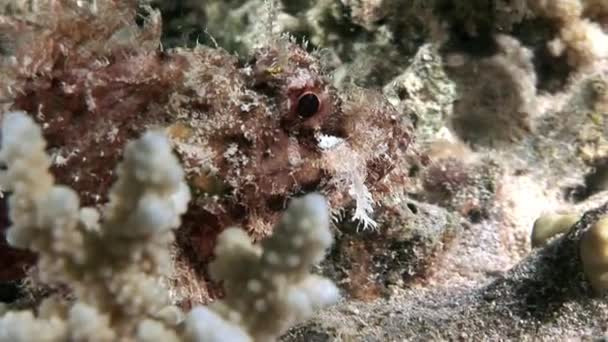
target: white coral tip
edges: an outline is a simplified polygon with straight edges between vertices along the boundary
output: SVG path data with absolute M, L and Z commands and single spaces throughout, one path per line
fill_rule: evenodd
M 225 320 L 217 314 L 205 307 L 195 307 L 188 315 L 185 322 L 186 326 L 186 333 L 188 341 L 197 342 L 222 342 L 226 341 L 237 342 L 252 342 L 252 339 L 240 327 Z

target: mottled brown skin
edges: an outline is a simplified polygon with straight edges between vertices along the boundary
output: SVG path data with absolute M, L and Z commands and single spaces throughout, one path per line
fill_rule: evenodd
M 110 41 L 116 30 L 124 29 L 135 14 L 134 7 L 127 2 L 108 1 L 100 9 L 111 11 L 112 17 L 87 15 L 72 3 L 59 1 L 49 6 L 47 15 L 40 13 L 35 22 L 2 16 L 5 32 L 12 32 L 15 63 L 0 60 L 1 72 L 5 85 L 12 88 L 12 98 L 2 100 L 12 103 L 11 110 L 28 111 L 42 127 L 49 154 L 65 158 L 64 163 L 54 162 L 51 170 L 58 183 L 69 185 L 79 193 L 82 205 L 99 206 L 106 202 L 108 190 L 115 178 L 114 170 L 121 157 L 124 143 L 138 136 L 147 126 L 164 124 L 170 119 L 163 108 L 171 88 L 180 81 L 185 63 L 179 56 L 170 56 L 154 49 L 143 47 L 148 41 L 157 39 L 161 29 L 153 23 L 135 38 L 142 45 L 124 46 L 124 42 Z M 24 255 L 1 245 L 0 255 L 8 254 L 17 257 L 0 259 L 2 269 L 14 269 L 23 260 L 31 263 L 32 257 L 18 257 Z M 4 279 L 21 278 L 24 273 L 20 272 L 4 272 Z M 1 223 L 0 231 L 7 230 L 7 220 Z
M 444 251 L 451 247 L 454 239 L 464 227 L 460 223 L 448 221 L 444 224 L 440 224 L 440 229 L 431 226 L 441 220 L 440 215 L 444 213 L 432 209 L 431 205 L 408 201 L 400 206 L 384 206 L 377 211 L 382 225 L 378 230 L 361 232 L 353 225 L 342 225 L 340 231 L 335 237 L 334 244 L 322 266 L 328 274 L 345 288 L 345 295 L 358 301 L 371 302 L 385 296 L 390 296 L 392 286 L 405 287 L 425 285 L 437 270 L 433 266 L 441 260 Z
M 180 124 L 179 134 L 211 149 L 211 165 L 216 172 L 188 172 L 187 176 L 193 190 L 194 198 L 177 235 L 178 257 L 187 258 L 195 269 L 203 273 L 219 232 L 231 225 L 246 227 L 257 240 L 269 232 L 259 227 L 271 227 L 292 196 L 312 191 L 320 191 L 326 194 L 334 208 L 343 210 L 352 204 L 348 189 L 332 183 L 333 169 L 324 160 L 317 138 L 319 134 L 343 138 L 353 152 L 361 155 L 367 169 L 366 185 L 374 195 L 404 182 L 405 174 L 394 171 L 410 143 L 409 124 L 400 121 L 394 109 L 378 94 L 353 89 L 343 95 L 334 89 L 314 58 L 298 46 L 279 38 L 256 52 L 249 63 L 243 63 L 223 50 L 203 47 L 162 52 L 158 48 L 158 28 L 153 21 L 127 42 L 115 39 L 115 30 L 134 29 L 133 11 L 124 11 L 124 18 L 111 19 L 112 25 L 105 26 L 107 18 L 95 17 L 69 23 L 73 18 L 59 11 L 58 25 L 31 28 L 33 33 L 16 39 L 22 43 L 16 51 L 19 67 L 2 74 L 12 74 L 13 88 L 12 109 L 28 111 L 41 125 L 51 153 L 67 159 L 64 164 L 54 163 L 52 171 L 59 182 L 77 189 L 84 205 L 100 206 L 104 203 L 125 143 L 150 128 L 165 128 Z M 298 112 L 298 101 L 302 94 L 313 94 L 319 102 L 318 109 L 304 115 Z M 29 55 L 39 59 L 35 67 L 23 62 Z M 385 146 L 383 155 L 374 155 L 375 143 Z M 371 127 L 383 134 L 368 137 Z M 190 157 L 184 154 L 182 158 L 187 165 Z M 188 100 L 174 102 L 177 97 Z
M 180 73 L 173 71 L 173 67 L 181 68 L 182 64 L 178 56 L 167 57 L 160 53 L 152 53 L 148 55 L 113 60 L 108 67 L 97 70 L 92 70 L 69 67 L 57 69 L 48 77 L 40 77 L 26 80 L 22 87 L 23 92 L 15 98 L 13 108 L 35 114 L 40 107 L 45 117 L 36 117 L 44 127 L 44 133 L 49 148 L 67 152 L 80 151 L 73 157 L 68 157 L 65 164 L 54 164 L 52 170 L 59 183 L 68 184 L 79 192 L 83 205 L 98 205 L 105 202 L 107 192 L 114 179 L 114 169 L 121 157 L 124 144 L 128 141 L 137 137 L 145 127 L 163 124 L 171 119 L 162 108 L 168 97 L 167 89 L 180 80 Z M 89 89 L 92 100 L 96 104 L 94 109 L 87 106 L 87 88 L 84 84 L 87 76 L 94 79 L 99 83 Z M 128 66 L 133 63 L 145 63 L 140 72 L 135 73 Z M 63 83 L 74 85 L 74 91 L 68 93 L 61 85 Z M 154 78 L 153 83 L 145 80 L 149 78 Z M 121 79 L 116 79 L 119 74 Z
M 217 151 L 216 164 L 229 183 L 235 184 L 238 192 L 242 198 L 239 202 L 247 202 L 249 211 L 254 211 L 259 215 L 271 215 L 284 209 L 288 196 L 317 188 L 323 177 L 323 171 L 319 164 L 321 153 L 317 146 L 315 133 L 319 132 L 344 136 L 342 114 L 337 107 L 339 101 L 336 97 L 334 89 L 330 89 L 328 81 L 321 76 L 308 70 L 314 62 L 303 50 L 295 47 L 286 66 L 278 66 L 282 70 L 271 76 L 268 70 L 276 63 L 276 51 L 268 50 L 258 52 L 262 56 L 254 63 L 252 76 L 245 78 L 245 83 L 255 89 L 266 105 L 262 110 L 255 111 L 246 117 L 241 116 L 238 124 L 220 129 L 211 138 Z M 296 111 L 298 96 L 307 91 L 315 93 L 320 101 L 320 108 L 315 114 L 307 118 L 300 117 Z M 223 155 L 225 151 L 232 143 L 236 143 L 239 149 L 252 162 L 239 168 L 228 162 Z M 306 163 L 296 166 L 290 164 L 288 147 L 290 138 L 296 140 L 297 144 L 293 147 Z M 296 70 L 307 72 L 312 79 L 301 87 L 294 87 L 290 85 Z M 270 119 L 263 116 L 274 109 L 276 111 Z
M 35 255 L 34 255 L 28 251 L 17 250 L 9 247 L 7 242 L 3 239 L 0 239 L 0 259 L 1 263 L 0 272 L 0 282 L 7 282 L 24 277 L 26 273 L 26 269 L 36 261 Z M 9 222 L 8 213 L 8 202 L 6 196 L 0 198 L 0 226 L 3 230 L 8 226 Z M 1 229 L 0 232 L 4 232 Z
M 348 208 L 353 202 L 347 190 L 332 183 L 333 170 L 324 163 L 322 150 L 318 146 L 317 136 L 321 134 L 345 139 L 355 152 L 371 148 L 363 130 L 368 127 L 378 127 L 386 136 L 387 156 L 369 156 L 366 163 L 367 173 L 366 184 L 374 195 L 387 192 L 396 184 L 405 184 L 405 174 L 394 171 L 411 140 L 407 125 L 402 126 L 394 109 L 387 105 L 379 94 L 354 89 L 348 95 L 340 94 L 330 85 L 330 81 L 318 71 L 317 61 L 299 47 L 289 44 L 289 55 L 281 55 L 281 50 L 268 48 L 257 51 L 251 63 L 239 68 L 233 61 L 229 65 L 221 64 L 222 72 L 235 79 L 235 84 L 243 84 L 248 92 L 243 102 L 258 104 L 245 111 L 224 101 L 221 93 L 207 100 L 204 107 L 208 113 L 222 112 L 221 120 L 210 118 L 217 126 L 202 135 L 214 151 L 213 165 L 219 170 L 215 176 L 201 178 L 197 175 L 190 175 L 200 180 L 194 187 L 196 195 L 194 208 L 185 215 L 182 229 L 178 233 L 178 243 L 185 255 L 198 269 L 203 270 L 212 254 L 215 239 L 218 233 L 226 227 L 233 225 L 247 228 L 255 239 L 260 239 L 270 232 L 260 228 L 272 226 L 291 197 L 312 191 L 320 191 L 326 194 L 335 209 Z M 319 108 L 312 116 L 301 116 L 297 111 L 298 99 L 304 94 L 313 94 L 319 99 Z M 237 147 L 239 157 L 246 158 L 247 163 L 235 163 L 225 156 L 233 147 Z M 196 74 L 201 83 L 213 81 L 216 68 Z M 303 163 L 295 164 L 289 159 L 292 153 L 298 154 Z M 212 186 L 219 180 L 212 177 L 218 177 L 224 186 Z M 198 54 L 208 56 L 211 49 Z M 232 108 L 223 112 L 220 108 Z M 212 194 L 217 197 L 205 197 Z

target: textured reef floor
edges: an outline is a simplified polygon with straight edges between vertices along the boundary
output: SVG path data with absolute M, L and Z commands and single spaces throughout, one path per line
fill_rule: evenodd
M 603 293 L 608 287 L 608 131 L 608 1 L 594 0 L 449 1 L 445 0 L 163 1 L 13 1 L 0 6 L 0 110 L 27 112 L 42 129 L 55 180 L 76 190 L 84 206 L 101 209 L 117 176 L 113 166 L 122 160 L 124 146 L 150 128 L 163 131 L 180 161 L 192 199 L 182 218 L 170 251 L 172 269 L 166 277 L 171 303 L 184 310 L 225 297 L 225 284 L 213 281 L 209 269 L 220 234 L 235 225 L 243 228 L 254 242 L 268 238 L 293 199 L 314 191 L 325 195 L 331 210 L 334 244 L 313 272 L 334 281 L 343 298 L 280 337 L 284 341 L 522 340 L 594 340 L 608 337 L 608 304 Z M 38 285 L 35 255 L 0 244 L 0 299 L 10 307 L 30 307 L 51 292 L 70 297 L 68 288 Z M 0 231 L 9 228 L 7 210 L 2 210 Z M 5 193 L 0 208 L 5 207 L 12 194 Z

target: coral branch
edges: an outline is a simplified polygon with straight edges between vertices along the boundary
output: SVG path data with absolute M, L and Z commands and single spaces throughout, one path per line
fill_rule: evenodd
M 261 248 L 252 245 L 246 233 L 239 229 L 229 229 L 221 234 L 216 251 L 218 258 L 210 266 L 212 277 L 224 282 L 227 299 L 212 304 L 211 308 L 227 319 L 238 317 L 235 321 L 243 326 L 257 340 L 263 341 L 270 340 L 279 333 L 284 332 L 292 323 L 300 321 L 311 315 L 314 310 L 334 302 L 338 297 L 338 289 L 328 280 L 308 274 L 309 267 L 323 259 L 324 251 L 333 243 L 329 229 L 328 206 L 320 195 L 310 195 L 302 199 L 296 199 L 275 229 L 274 235 L 263 242 Z
M 9 168 L 0 175 L 1 185 L 13 193 L 10 202 L 10 216 L 13 225 L 8 232 L 8 240 L 13 246 L 30 249 L 40 254 L 38 267 L 42 281 L 69 285 L 77 299 L 71 304 L 57 298 L 46 298 L 35 316 L 31 311 L 9 311 L 0 317 L 0 341 L 39 341 L 42 335 L 46 341 L 271 341 L 293 324 L 310 316 L 314 309 L 337 301 L 338 291 L 329 280 L 308 274 L 309 267 L 322 259 L 324 252 L 333 242 L 329 229 L 329 215 L 326 200 L 317 194 L 295 200 L 272 236 L 260 246 L 252 245 L 245 231 L 234 228 L 224 232 L 216 249 L 217 260 L 212 266 L 212 274 L 226 285 L 227 297 L 208 308 L 196 307 L 180 325 L 183 314 L 170 304 L 168 292 L 162 283 L 171 272 L 170 246 L 174 238 L 172 230 L 180 225 L 180 217 L 186 210 L 191 193 L 183 180 L 184 174 L 165 137 L 157 132 L 149 132 L 126 146 L 123 164 L 118 167 L 119 178 L 111 191 L 103 222 L 95 208 L 80 208 L 78 196 L 69 188 L 56 185 L 48 170 L 50 162 L 44 151 L 46 145 L 39 127 L 23 112 L 5 114 L 0 159 Z

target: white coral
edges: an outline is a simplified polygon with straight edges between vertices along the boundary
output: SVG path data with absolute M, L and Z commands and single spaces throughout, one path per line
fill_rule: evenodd
M 210 308 L 226 320 L 240 326 L 257 341 L 271 341 L 296 323 L 308 318 L 315 310 L 335 302 L 339 297 L 337 288 L 331 281 L 308 273 L 311 266 L 322 260 L 326 249 L 331 245 L 333 239 L 329 231 L 329 210 L 324 198 L 319 195 L 313 194 L 302 198 L 294 199 L 271 237 L 262 242 L 261 246 L 254 246 L 242 230 L 233 228 L 227 230 L 220 235 L 216 251 L 217 258 L 210 266 L 211 275 L 217 280 L 223 282 L 226 293 L 225 299 L 212 304 Z
M 311 265 L 321 260 L 325 250 L 331 243 L 327 205 L 320 195 L 311 195 L 295 200 L 273 235 L 260 246 L 253 246 L 243 230 L 229 229 L 221 235 L 216 251 L 217 259 L 211 266 L 213 276 L 225 283 L 227 297 L 209 307 L 197 307 L 187 315 L 184 324 L 180 324 L 181 311 L 170 305 L 167 289 L 162 286 L 162 278 L 169 275 L 171 262 L 170 247 L 174 237 L 172 230 L 178 227 L 190 197 L 189 189 L 183 180 L 183 172 L 165 137 L 157 132 L 146 133 L 142 138 L 127 145 L 123 162 L 118 169 L 119 180 L 112 188 L 102 223 L 99 214 L 94 208 L 81 208 L 76 193 L 69 188 L 55 185 L 48 169 L 50 163 L 40 129 L 26 113 L 6 113 L 3 127 L 0 160 L 9 168 L 0 174 L 0 185 L 10 191 L 10 217 L 13 224 L 8 231 L 9 243 L 16 247 L 27 248 L 38 253 L 40 278 L 47 282 L 68 284 L 77 298 L 72 304 L 52 298 L 45 300 L 35 315 L 30 311 L 9 311 L 0 316 L 0 341 L 236 341 L 268 341 L 278 336 L 293 324 L 310 316 L 315 310 L 338 299 L 338 290 L 329 280 L 307 274 Z

